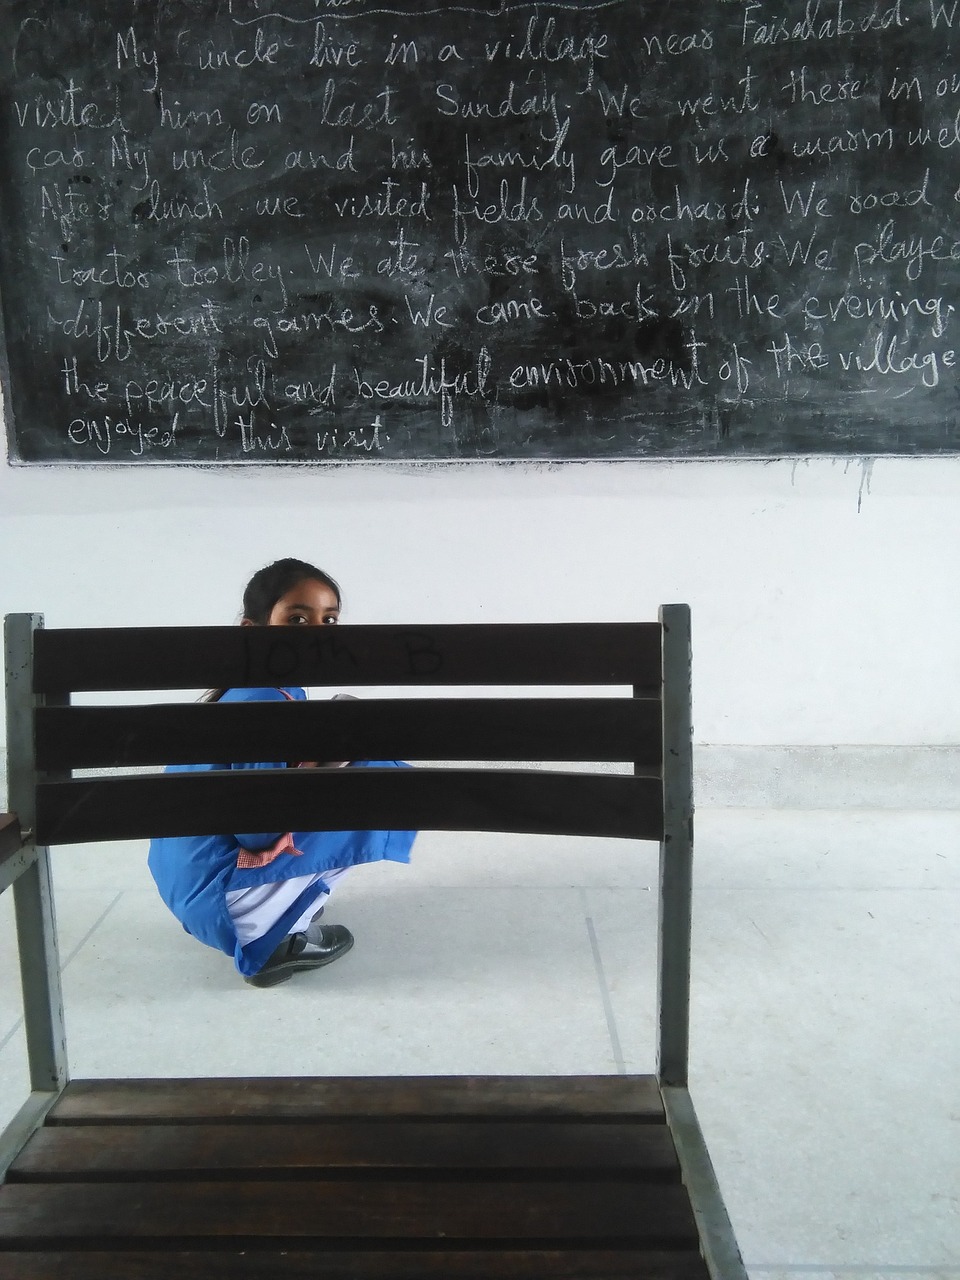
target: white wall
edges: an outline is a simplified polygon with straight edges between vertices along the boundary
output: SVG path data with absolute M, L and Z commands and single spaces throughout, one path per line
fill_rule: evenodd
M 236 620 L 242 588 L 251 571 L 273 558 L 290 553 L 317 562 L 342 580 L 349 622 L 621 619 L 650 618 L 661 601 L 687 600 L 694 610 L 696 739 L 703 744 L 957 744 L 960 740 L 960 458 L 909 460 L 650 463 L 227 469 L 132 467 L 124 469 L 0 467 L 1 611 L 41 610 L 50 626 L 227 623 Z

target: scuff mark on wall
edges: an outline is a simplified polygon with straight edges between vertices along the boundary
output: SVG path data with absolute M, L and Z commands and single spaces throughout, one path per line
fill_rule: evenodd
M 856 459 L 849 459 L 844 466 L 844 474 L 847 474 L 852 465 L 858 465 L 860 469 L 860 477 L 857 500 L 857 509 L 858 515 L 862 510 L 864 495 L 870 495 L 873 471 L 876 460 L 875 456 L 863 456 Z

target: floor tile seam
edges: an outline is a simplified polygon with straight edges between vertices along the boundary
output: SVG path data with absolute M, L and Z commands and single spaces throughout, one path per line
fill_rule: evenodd
M 542 879 L 529 882 L 513 881 L 500 877 L 494 882 L 465 881 L 456 883 L 442 882 L 417 881 L 416 885 L 410 885 L 411 890 L 417 889 L 452 891 L 474 890 L 503 891 L 518 889 L 540 892 L 579 891 L 596 887 L 615 889 L 625 887 L 619 882 L 613 883 L 608 881 L 583 883 L 571 883 L 570 878 L 555 882 L 547 882 Z M 634 886 L 645 891 L 652 891 L 652 886 L 648 883 Z
M 75 945 L 61 964 L 61 971 L 64 971 L 96 931 L 127 891 L 121 890 L 116 893 L 114 897 L 79 941 Z
M 745 1262 L 744 1265 L 751 1274 L 765 1272 L 816 1275 L 820 1274 L 883 1275 L 960 1275 L 960 1264 L 955 1263 L 939 1264 L 900 1263 L 892 1264 L 768 1263 L 755 1263 Z
M 414 888 L 394 894 L 398 901 L 438 892 L 454 894 L 511 893 L 557 895 L 561 894 L 598 891 L 613 892 L 633 892 L 649 895 L 653 903 L 656 898 L 655 889 L 652 885 L 639 883 L 608 882 L 572 883 L 568 881 L 560 884 L 527 883 L 499 883 L 493 884 L 467 882 L 455 885 L 419 884 Z M 373 894 L 364 894 L 362 901 L 364 905 L 384 901 Z M 351 898 L 351 906 L 361 903 L 361 897 Z M 345 888 L 342 901 L 347 902 Z
M 6 1047 L 17 1033 L 21 1030 L 23 1023 L 23 1017 L 20 1015 L 7 1033 L 0 1041 L 0 1053 L 2 1053 Z
M 875 885 L 869 884 L 857 885 L 723 885 L 694 885 L 693 895 L 708 893 L 729 892 L 760 893 L 906 893 L 937 893 L 960 894 L 960 885 Z
M 61 975 L 81 949 L 103 922 L 123 895 L 122 889 L 115 896 L 93 924 L 60 964 Z M 21 1014 L 7 1033 L 0 1041 L 0 1054 L 18 1032 L 23 1024 L 23 1015 Z

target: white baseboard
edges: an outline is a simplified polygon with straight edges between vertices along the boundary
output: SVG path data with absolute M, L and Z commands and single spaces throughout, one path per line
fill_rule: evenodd
M 871 809 L 960 809 L 960 746 L 769 746 L 697 745 L 694 749 L 695 798 L 698 807 L 744 807 L 806 809 L 866 808 Z

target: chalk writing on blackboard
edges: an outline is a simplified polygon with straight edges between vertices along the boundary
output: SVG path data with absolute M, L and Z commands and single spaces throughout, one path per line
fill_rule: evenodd
M 15 460 L 128 463 L 538 459 L 956 452 L 960 446 L 957 386 L 960 234 L 960 5 L 950 0 L 704 0 L 700 3 L 366 3 L 362 0 L 245 0 L 145 8 L 125 0 L 3 0 L 0 281 L 6 348 L 5 392 L 10 456 Z

